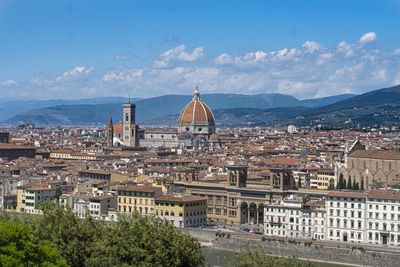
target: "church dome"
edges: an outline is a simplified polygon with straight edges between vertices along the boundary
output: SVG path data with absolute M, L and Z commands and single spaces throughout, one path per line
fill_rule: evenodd
M 205 103 L 201 101 L 199 92 L 197 87 L 192 100 L 192 101 L 187 104 L 182 111 L 179 117 L 179 124 L 182 128 L 182 126 L 196 125 L 215 126 L 215 121 L 214 116 L 211 110 Z

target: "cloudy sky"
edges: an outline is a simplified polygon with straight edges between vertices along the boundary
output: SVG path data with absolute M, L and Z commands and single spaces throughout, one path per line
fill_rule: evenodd
M 148 97 L 169 94 L 191 94 L 197 84 L 202 93 L 242 93 L 246 94 L 273 93 L 289 94 L 301 98 L 320 97 L 344 93 L 361 93 L 380 88 L 400 84 L 400 1 L 392 0 L 316 0 L 236 1 L 232 0 L 174 1 L 113 1 L 91 0 L 80 1 L 48 0 L 0 0 L 0 99 L 76 98 L 110 96 L 121 96 Z

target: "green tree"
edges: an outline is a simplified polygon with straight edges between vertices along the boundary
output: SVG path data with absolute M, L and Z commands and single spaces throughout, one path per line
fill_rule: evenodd
M 301 179 L 299 176 L 298 181 L 298 189 L 302 188 L 301 187 Z
M 359 183 L 354 181 L 352 189 L 355 190 L 359 190 Z
M 28 225 L 13 222 L 13 223 L 4 222 L 4 221 L 0 223 L 0 266 L 48 266 L 46 267 L 55 266 L 68 266 L 66 262 L 57 250 L 44 242 L 37 242 L 34 237 L 31 230 Z
M 129 218 L 120 215 L 118 222 L 110 223 L 93 220 L 90 216 L 84 219 L 78 219 L 70 209 L 64 209 L 54 204 L 46 204 L 43 208 L 43 215 L 34 226 L 37 236 L 42 240 L 47 240 L 57 248 L 70 266 L 204 266 L 205 260 L 202 254 L 200 244 L 187 233 L 176 228 L 168 222 L 149 216 L 141 216 L 135 213 Z
M 350 175 L 348 181 L 347 185 L 347 189 L 352 189 L 352 180 Z
M 360 186 L 360 190 L 364 191 L 365 190 L 364 185 L 364 178 L 362 177 Z
M 120 217 L 118 222 L 112 225 L 105 234 L 103 239 L 99 242 L 97 247 L 88 262 L 88 266 L 99 266 L 104 263 L 108 266 L 119 266 L 121 265 L 138 266 L 204 266 L 205 260 L 202 254 L 200 244 L 192 237 L 188 234 L 175 228 L 173 225 L 168 222 L 147 216 L 145 217 L 135 213 L 129 218 L 124 216 Z
M 241 267 L 309 267 L 313 266 L 309 261 L 303 262 L 294 257 L 278 257 L 272 256 L 265 254 L 263 251 L 258 250 L 252 251 L 240 252 L 236 253 L 231 261 L 226 264 L 226 266 Z
M 344 181 L 343 174 L 340 174 L 339 179 L 337 185 L 337 189 L 344 189 Z
M 346 189 L 347 187 L 346 181 L 344 178 L 343 183 L 343 189 Z

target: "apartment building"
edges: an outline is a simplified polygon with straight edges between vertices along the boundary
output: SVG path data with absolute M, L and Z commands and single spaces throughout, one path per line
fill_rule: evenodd
M 365 219 L 366 211 L 366 202 L 367 194 L 366 192 L 352 191 L 333 191 L 328 193 L 326 200 L 326 220 L 327 224 L 326 231 L 326 239 L 329 240 L 358 243 L 364 243 L 366 240 L 366 223 Z
M 380 244 L 392 246 L 400 246 L 400 192 L 396 191 L 378 190 L 373 190 L 368 193 L 367 200 L 367 214 L 366 218 L 367 224 L 367 233 L 366 242 L 373 244 Z
M 308 200 L 296 195 L 291 195 L 282 200 L 265 206 L 265 214 L 264 233 L 269 236 L 274 236 L 294 238 L 315 239 L 324 239 L 325 235 L 324 231 L 325 223 L 325 209 L 324 200 Z
M 170 222 L 175 226 L 180 228 L 187 227 L 198 227 L 206 224 L 207 220 L 207 198 L 197 196 L 187 195 L 162 195 L 155 199 L 155 215 L 160 218 L 164 219 Z
M 126 213 L 130 213 L 137 212 L 146 215 L 150 214 L 154 214 L 155 204 L 155 198 L 156 198 L 162 195 L 162 188 L 148 185 L 129 185 L 118 189 L 117 194 L 118 203 L 117 204 L 119 212 Z
M 42 186 L 32 186 L 28 185 L 26 186 L 21 186 L 17 188 L 17 211 L 26 213 L 37 214 L 41 213 L 41 210 L 37 207 L 41 204 L 45 202 L 58 200 L 59 191 L 55 188 L 48 187 Z

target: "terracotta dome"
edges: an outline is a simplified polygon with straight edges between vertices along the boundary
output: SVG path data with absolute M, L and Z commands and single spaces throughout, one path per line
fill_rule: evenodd
M 190 125 L 204 125 L 215 126 L 214 116 L 211 110 L 205 103 L 201 101 L 199 92 L 197 87 L 192 101 L 185 106 L 181 113 L 179 117 L 179 126 Z
M 219 142 L 220 140 L 219 136 L 216 134 L 214 133 L 210 135 L 209 140 L 211 142 Z

